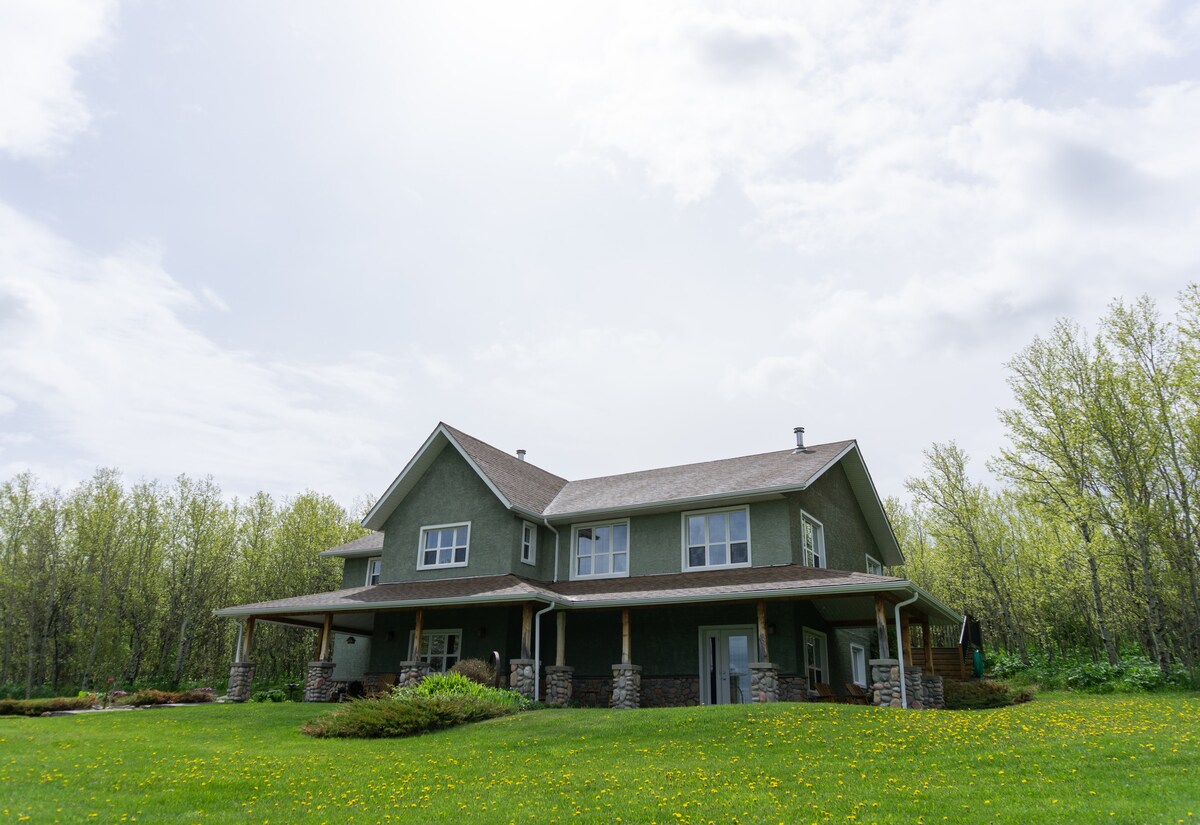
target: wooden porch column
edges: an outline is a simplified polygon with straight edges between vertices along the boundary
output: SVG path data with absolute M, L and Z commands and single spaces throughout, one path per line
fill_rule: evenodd
M 878 636 L 879 658 L 884 659 L 890 658 L 887 629 L 885 600 L 882 595 L 875 595 L 875 607 L 876 623 Z
M 563 610 L 558 610 L 556 617 L 557 622 L 556 643 L 556 658 L 555 662 L 556 666 L 561 667 L 565 666 L 565 644 L 566 622 L 566 612 Z
M 330 645 L 332 625 L 332 613 L 325 613 L 324 618 L 323 625 L 319 635 L 317 655 L 316 661 L 325 661 L 329 658 L 330 652 Z
M 411 657 L 412 662 L 418 660 L 420 655 L 420 649 L 422 642 L 424 622 L 424 613 L 423 608 L 418 608 L 415 613 L 415 622 L 413 643 L 413 647 Z
M 922 624 L 924 659 L 926 672 L 931 675 L 934 674 L 934 666 L 932 642 L 929 622 L 927 618 Z
M 901 634 L 903 643 L 906 667 L 911 666 L 913 661 L 912 652 L 910 630 L 910 622 L 908 614 L 902 611 L 900 620 L 901 624 Z
M 631 664 L 631 644 L 630 621 L 630 612 L 628 608 L 624 608 L 621 613 L 622 629 L 622 644 L 621 663 L 626 665 Z
M 521 654 L 522 659 L 531 659 L 532 641 L 533 607 L 531 603 L 524 603 L 522 611 Z
M 244 662 L 251 661 L 252 646 L 255 626 L 255 618 L 252 616 L 246 619 L 240 660 Z
M 757 626 L 759 662 L 769 662 L 768 638 L 766 618 L 766 602 L 760 600 L 757 604 Z

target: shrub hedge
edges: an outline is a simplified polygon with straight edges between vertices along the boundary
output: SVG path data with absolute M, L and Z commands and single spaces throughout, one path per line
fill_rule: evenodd
M 0 699 L 0 715 L 10 715 L 39 716 L 44 713 L 58 711 L 87 709 L 93 706 L 94 698 L 90 696 L 81 697 L 58 697 L 38 699 Z
M 944 683 L 944 697 L 946 709 L 951 710 L 982 709 L 1003 707 L 1028 701 L 1033 697 L 1029 691 L 1014 692 L 1006 684 L 985 679 L 965 681 L 946 679 Z
M 401 699 L 363 699 L 341 704 L 337 709 L 306 724 L 302 729 L 304 733 L 317 737 L 340 737 L 377 738 L 410 736 L 515 713 L 519 708 L 476 697 L 466 696 L 441 695 L 437 696 L 411 696 Z

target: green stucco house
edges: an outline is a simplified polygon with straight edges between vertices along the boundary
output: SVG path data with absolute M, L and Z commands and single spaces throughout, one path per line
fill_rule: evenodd
M 811 700 L 852 692 L 878 705 L 929 707 L 941 705 L 941 678 L 934 673 L 929 625 L 959 625 L 963 617 L 911 582 L 884 573 L 904 560 L 855 440 L 807 446 L 798 427 L 795 447 L 768 453 L 575 481 L 561 477 L 448 426 L 439 424 L 362 522 L 371 534 L 321 554 L 344 560 L 342 590 L 218 610 L 244 623 L 229 685 L 232 699 L 246 698 L 253 675 L 254 623 L 275 622 L 316 628 L 318 653 L 306 676 L 306 699 L 327 700 L 339 683 L 363 682 L 368 692 L 447 669 L 464 657 L 496 661 L 513 688 L 551 703 L 621 707 Z M 922 647 L 913 655 L 910 626 L 922 627 Z

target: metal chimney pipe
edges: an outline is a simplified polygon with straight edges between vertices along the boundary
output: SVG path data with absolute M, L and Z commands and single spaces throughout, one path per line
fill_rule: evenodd
M 795 427 L 794 431 L 796 443 L 796 452 L 804 452 L 806 449 L 804 443 L 804 437 L 805 427 Z
M 516 455 L 517 459 L 521 461 L 525 461 L 526 452 L 525 448 L 516 450 Z

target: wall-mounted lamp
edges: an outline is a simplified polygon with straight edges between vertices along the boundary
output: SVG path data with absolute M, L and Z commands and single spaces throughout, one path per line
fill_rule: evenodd
M 347 639 L 347 643 L 348 645 L 352 645 L 356 644 L 356 640 L 354 636 L 349 636 Z

